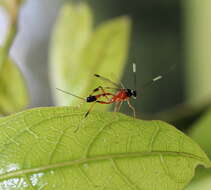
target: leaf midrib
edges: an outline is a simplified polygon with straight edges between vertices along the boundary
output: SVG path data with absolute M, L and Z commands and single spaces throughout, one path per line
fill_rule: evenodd
M 193 154 L 183 152 L 169 151 L 153 151 L 149 152 L 140 152 L 128 153 L 124 153 L 105 155 L 101 155 L 93 157 L 89 157 L 75 160 L 64 162 L 57 163 L 43 166 L 35 168 L 28 169 L 24 169 L 0 175 L 0 181 L 2 181 L 11 178 L 21 176 L 28 174 L 33 173 L 43 172 L 47 170 L 54 169 L 62 168 L 68 166 L 72 166 L 76 165 L 90 162 L 107 160 L 124 158 L 137 157 L 156 156 L 161 156 L 159 155 L 168 156 L 173 156 L 175 157 L 180 156 L 182 157 L 194 159 L 200 162 L 200 164 L 204 165 L 205 166 L 211 166 L 211 163 L 203 158 Z

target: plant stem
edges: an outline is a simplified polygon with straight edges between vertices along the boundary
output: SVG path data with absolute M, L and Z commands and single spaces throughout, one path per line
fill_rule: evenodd
M 8 57 L 10 49 L 13 43 L 18 29 L 17 28 L 19 9 L 20 11 L 21 0 L 5 0 L 7 1 L 3 2 L 8 12 L 10 18 L 9 23 L 9 31 L 6 37 L 6 39 L 1 50 L 0 62 L 0 66 L 1 66 L 6 63 L 6 61 Z

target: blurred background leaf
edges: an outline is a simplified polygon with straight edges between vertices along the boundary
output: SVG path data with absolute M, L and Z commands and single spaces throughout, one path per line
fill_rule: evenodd
M 211 48 L 211 41 L 210 32 L 211 34 L 210 13 L 211 1 L 207 0 L 200 2 L 196 0 L 190 0 L 182 2 L 185 8 L 186 24 L 186 41 L 187 53 L 186 78 L 186 85 L 187 99 L 190 104 L 195 105 L 201 105 L 205 102 L 211 102 L 211 86 L 209 85 L 211 81 L 211 77 L 210 73 L 211 67 L 211 56 L 210 52 Z M 190 136 L 205 150 L 209 157 L 211 157 L 211 143 L 210 139 L 211 123 L 211 111 L 209 108 L 203 116 L 194 124 L 189 132 Z M 211 170 L 206 170 L 201 168 L 196 171 L 196 176 L 193 180 L 191 186 L 186 190 L 192 190 L 201 189 L 206 190 L 211 189 Z
M 211 159 L 211 132 L 210 134 L 211 126 L 211 109 L 210 109 L 194 124 L 189 132 L 189 134 L 206 152 Z
M 194 124 L 189 132 L 190 137 L 196 141 L 194 142 L 197 142 L 207 154 L 210 159 L 211 157 L 211 137 L 210 133 L 211 127 L 211 109 L 210 109 Z M 190 185 L 186 190 L 194 190 L 198 189 L 209 190 L 211 189 L 211 171 L 210 169 L 198 168 L 196 171 L 196 175 L 192 181 Z
M 186 190 L 210 190 L 211 188 L 211 173 L 210 169 L 211 168 L 207 169 L 200 167 L 201 168 L 197 168 L 195 172 L 195 176 L 194 177 L 190 183 L 185 189 Z
M 62 94 L 55 88 L 60 88 L 64 90 L 69 90 L 73 93 L 77 93 L 80 94 L 79 89 L 83 90 L 83 86 L 77 85 L 79 75 L 84 81 L 84 77 L 79 72 L 80 65 L 79 60 L 90 36 L 92 31 L 92 14 L 90 9 L 87 4 L 83 3 L 77 4 L 71 4 L 67 3 L 62 7 L 53 32 L 50 50 L 50 74 L 51 84 L 53 95 L 54 100 L 56 105 L 69 105 L 72 97 Z M 71 81 L 75 83 L 73 88 Z M 75 82 L 75 77 L 78 79 Z
M 209 85 L 211 82 L 211 73 L 210 75 L 211 67 L 211 36 L 210 38 L 211 30 L 211 26 L 210 21 L 211 15 L 210 11 L 211 5 L 211 1 L 209 0 L 200 1 L 196 0 L 189 0 L 185 1 L 182 1 L 185 9 L 185 27 L 186 31 L 185 35 L 186 45 L 186 56 L 187 64 L 185 65 L 186 73 L 185 77 L 186 79 L 186 90 L 187 100 L 190 104 L 195 105 L 199 105 L 206 101 L 211 101 L 211 85 Z
M 28 94 L 26 86 L 25 81 L 20 71 L 16 65 L 12 60 L 8 58 L 5 63 L 1 65 L 0 72 L 0 115 L 7 115 L 25 109 L 28 104 Z
M 14 42 L 17 32 L 17 25 L 19 12 L 22 1 L 20 0 L 10 0 L 8 1 L 2 1 L 5 3 L 5 7 L 8 12 L 8 29 L 7 34 L 4 40 L 2 47 L 0 47 L 0 115 L 7 115 L 21 110 L 27 106 L 29 101 L 28 98 L 28 94 L 26 84 L 20 70 L 19 71 L 18 67 L 10 57 L 9 54 L 10 54 L 10 50 Z
M 211 173 L 210 176 L 207 176 L 203 178 L 198 181 L 194 182 L 190 184 L 189 184 L 187 188 L 184 189 L 187 190 L 210 190 L 211 184 L 211 179 L 210 181 L 211 177 Z
M 52 46 L 50 54 L 51 78 L 51 84 L 57 105 L 67 105 L 71 103 L 71 105 L 77 105 L 79 101 L 75 98 L 67 95 L 60 92 L 56 91 L 56 87 L 70 92 L 80 96 L 85 97 L 92 92 L 90 91 L 103 83 L 92 76 L 96 73 L 111 78 L 112 72 L 114 75 L 113 80 L 118 82 L 122 75 L 127 58 L 128 46 L 130 31 L 130 19 L 127 17 L 121 17 L 105 22 L 100 25 L 91 33 L 92 28 L 90 18 L 91 20 L 90 11 L 87 5 L 82 3 L 73 5 L 67 3 L 61 11 L 60 17 L 55 27 L 55 31 L 52 40 Z M 83 28 L 78 27 L 73 23 L 80 23 L 84 25 Z M 101 109 L 107 109 L 108 106 L 100 106 Z M 87 34 L 86 37 L 81 36 L 80 33 Z M 70 13 L 74 14 L 75 11 L 77 15 L 71 15 Z M 86 18 L 89 20 L 84 21 L 82 20 Z M 67 30 L 69 24 L 69 33 Z

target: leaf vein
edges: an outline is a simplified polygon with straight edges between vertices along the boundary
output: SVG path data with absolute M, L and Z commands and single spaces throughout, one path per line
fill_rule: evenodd
M 26 169 L 19 170 L 8 173 L 7 173 L 0 175 L 0 180 L 4 180 L 8 178 L 16 177 L 17 176 L 26 174 L 31 173 L 33 173 L 55 169 L 66 167 L 74 166 L 80 164 L 91 162 L 107 160 L 114 159 L 118 159 L 132 157 L 138 157 L 157 156 L 161 156 L 159 155 L 167 156 L 171 156 L 175 157 L 179 156 L 196 160 L 197 161 L 201 164 L 206 165 L 211 165 L 211 163 L 207 161 L 201 157 L 198 156 L 190 153 L 183 152 L 163 151 L 153 151 L 149 152 L 141 152 L 127 153 L 123 153 L 107 155 L 100 155 L 93 157 L 85 158 L 74 160 L 63 162 L 55 163 L 50 165 L 46 165 L 34 168 Z
M 160 126 L 156 121 L 156 125 L 154 126 L 156 126 L 151 139 L 149 145 L 149 151 L 152 151 L 153 149 L 153 145 L 157 136 L 158 136 L 160 130 Z
M 101 136 L 100 135 L 104 130 L 106 128 L 112 125 L 117 122 L 119 121 L 117 120 L 118 121 L 113 121 L 103 126 L 91 140 L 87 146 L 87 148 L 85 150 L 84 154 L 84 158 L 87 158 L 90 151 L 91 147 L 94 143 L 96 141 L 97 137 Z
M 128 178 L 119 168 L 114 160 L 115 159 L 111 159 L 112 166 L 115 172 L 124 182 L 126 184 L 131 188 L 129 189 L 135 190 L 139 190 L 139 188 L 134 184 L 132 184 L 134 183 L 129 180 L 131 179 L 128 179 Z
M 26 128 L 15 135 L 12 139 L 8 137 L 9 139 L 9 141 L 1 145 L 2 146 L 4 146 L 4 148 L 1 149 L 0 153 L 1 153 L 6 149 L 6 145 L 7 146 L 13 143 L 17 144 L 16 140 L 15 142 L 13 141 L 17 138 L 18 138 L 26 132 L 29 132 L 27 131 L 35 127 L 40 125 L 41 124 L 45 122 L 54 120 L 55 119 L 67 117 L 78 115 L 79 114 L 68 114 L 66 115 L 61 115 L 47 118 L 40 121 L 34 124 L 27 128 Z M 0 125 L 1 127 L 1 123 Z

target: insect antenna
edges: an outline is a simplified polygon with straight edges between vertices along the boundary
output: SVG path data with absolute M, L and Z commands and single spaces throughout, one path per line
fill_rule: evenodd
M 174 69 L 175 69 L 176 65 L 177 64 L 172 65 L 168 70 L 168 71 L 161 75 L 159 75 L 149 81 L 142 85 L 141 90 L 142 90 L 150 86 L 156 82 L 163 78 L 167 75 Z
M 134 77 L 133 75 L 134 80 L 133 78 L 134 82 L 134 90 L 137 91 L 137 84 L 135 83 L 137 83 L 136 70 L 136 63 L 133 63 L 133 73 Z
M 160 76 L 157 76 L 144 84 L 144 86 L 143 84 L 141 88 L 142 90 L 150 86 L 154 83 L 158 81 L 164 77 L 162 75 L 158 75 Z
M 85 101 L 87 100 L 84 98 L 71 93 L 58 88 L 55 88 L 58 90 L 64 93 L 72 96 L 82 100 Z

